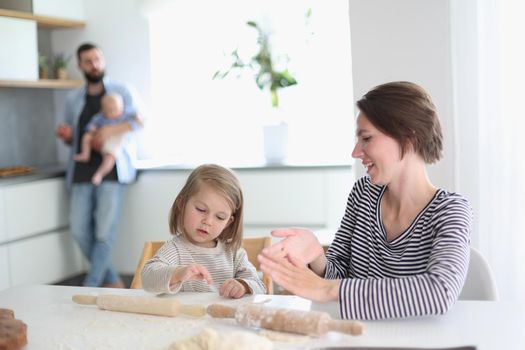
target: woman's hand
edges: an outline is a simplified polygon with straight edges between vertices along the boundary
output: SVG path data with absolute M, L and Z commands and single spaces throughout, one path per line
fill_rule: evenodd
M 219 290 L 219 294 L 224 297 L 236 298 L 240 298 L 246 294 L 248 292 L 245 285 L 239 281 L 234 279 L 228 279 L 221 285 Z
M 282 229 L 274 230 L 270 233 L 275 237 L 284 237 L 284 239 L 268 248 L 263 249 L 263 254 L 268 257 L 292 257 L 299 261 L 302 265 L 306 265 L 312 262 L 324 254 L 323 248 L 313 233 L 307 229 L 295 228 L 290 228 L 288 229 Z
M 178 282 L 182 282 L 190 280 L 205 280 L 209 285 L 213 284 L 213 280 L 210 274 L 204 266 L 197 264 L 190 265 L 178 268 L 174 271 L 172 277 L 170 281 L 170 286 Z
M 294 294 L 308 299 L 313 301 L 324 302 L 330 301 L 338 299 L 340 280 L 328 280 L 320 277 L 308 268 L 300 261 L 292 257 L 281 257 L 273 258 L 263 254 L 258 256 L 260 264 L 260 269 L 264 272 L 270 275 L 274 282 L 275 282 L 285 289 Z

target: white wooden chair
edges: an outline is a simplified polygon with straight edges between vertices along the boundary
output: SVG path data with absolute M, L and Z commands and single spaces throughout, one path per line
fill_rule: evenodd
M 481 253 L 477 249 L 470 247 L 470 262 L 465 283 L 459 297 L 460 300 L 479 300 L 494 301 L 498 300 L 498 292 L 494 277 L 488 263 Z

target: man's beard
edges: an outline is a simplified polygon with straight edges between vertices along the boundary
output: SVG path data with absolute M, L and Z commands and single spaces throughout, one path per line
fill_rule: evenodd
M 99 83 L 104 77 L 105 72 L 103 71 L 99 74 L 97 75 L 86 72 L 84 72 L 84 75 L 86 79 L 89 83 Z

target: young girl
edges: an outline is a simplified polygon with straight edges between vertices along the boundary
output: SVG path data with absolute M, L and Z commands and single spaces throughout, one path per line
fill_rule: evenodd
M 243 220 L 243 196 L 238 179 L 229 169 L 216 165 L 201 165 L 192 172 L 172 205 L 169 221 L 170 232 L 175 236 L 160 248 L 156 255 L 145 264 L 141 276 L 144 289 L 154 293 L 176 293 L 180 291 L 217 292 L 223 297 L 239 298 L 247 294 L 265 294 L 266 290 L 253 265 L 249 262 L 246 251 L 241 247 Z

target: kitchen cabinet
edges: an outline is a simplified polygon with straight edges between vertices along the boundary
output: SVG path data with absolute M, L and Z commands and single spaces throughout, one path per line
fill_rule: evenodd
M 63 178 L 52 178 L 38 181 L 18 184 L 9 186 L 4 189 L 5 214 L 6 228 L 8 239 L 12 241 L 32 235 L 36 233 L 44 232 L 67 226 L 68 222 L 68 204 L 67 195 Z
M 0 189 L 0 244 L 8 240 L 7 231 L 5 228 L 6 226 L 6 222 L 4 204 L 4 190 L 1 186 Z
M 86 25 L 82 19 L 83 15 L 82 8 L 82 0 L 67 1 L 63 0 L 33 0 L 33 13 L 8 9 L 0 9 L 0 35 L 3 39 L 0 43 L 0 87 L 21 88 L 37 88 L 66 89 L 80 86 L 83 82 L 79 80 L 38 80 L 38 59 L 37 28 L 50 30 L 74 28 L 82 28 Z
M 4 246 L 0 245 L 0 290 L 6 289 L 10 287 L 10 277 L 9 272 L 8 255 L 7 246 Z
M 38 68 L 37 59 L 38 54 L 37 43 L 37 33 L 36 24 L 34 21 L 22 19 L 5 17 L 0 17 L 0 36 L 2 39 L 0 42 L 0 78 L 10 80 L 34 80 L 38 79 Z
M 27 283 L 53 283 L 78 274 L 85 270 L 84 262 L 79 249 L 69 233 L 68 226 L 69 205 L 65 184 L 65 180 L 61 177 L 57 177 L 7 185 L 0 188 L 0 289 Z
M 82 258 L 74 241 L 67 229 L 50 232 L 27 239 L 14 242 L 8 245 L 8 254 L 10 282 L 11 286 L 15 286 L 23 284 L 44 284 L 53 283 L 69 277 L 77 275 L 83 271 L 82 264 Z
M 83 4 L 83 0 L 32 0 L 32 4 L 33 14 L 39 16 L 46 16 L 66 19 L 74 21 L 82 21 L 84 17 Z

